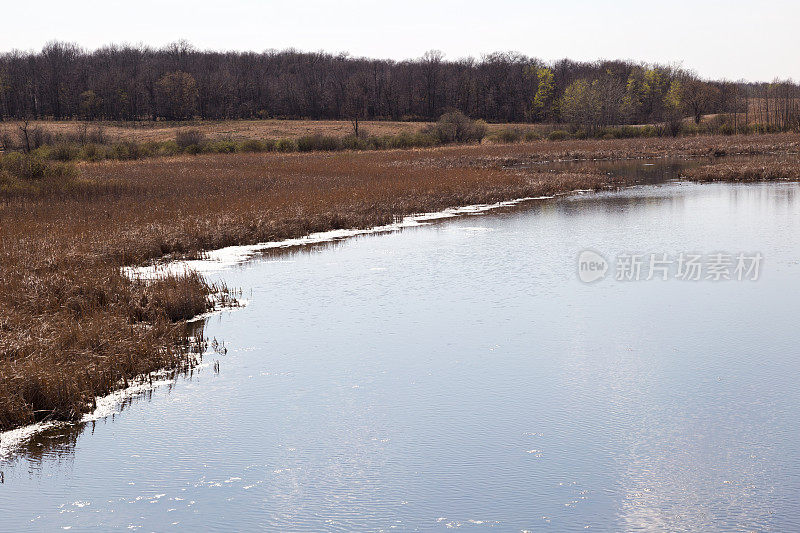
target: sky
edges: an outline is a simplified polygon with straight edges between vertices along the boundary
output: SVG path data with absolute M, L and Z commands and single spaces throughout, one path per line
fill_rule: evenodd
M 11 3 L 2 10 L 5 21 L 0 32 L 0 51 L 39 49 L 50 40 L 70 41 L 90 49 L 113 43 L 142 43 L 158 47 L 184 38 L 200 49 L 259 51 L 290 48 L 308 51 L 349 52 L 352 56 L 404 59 L 420 57 L 426 50 L 439 49 L 450 60 L 498 51 L 514 51 L 549 61 L 566 57 L 575 60 L 622 59 L 675 64 L 694 70 L 703 77 L 768 81 L 776 77 L 800 80 L 800 2 L 796 0 L 673 0 L 657 1 L 552 0 L 548 1 L 490 0 L 433 1 L 403 0 L 392 2 L 293 0 L 232 0 L 173 2 L 167 0 L 101 1 L 31 0 Z

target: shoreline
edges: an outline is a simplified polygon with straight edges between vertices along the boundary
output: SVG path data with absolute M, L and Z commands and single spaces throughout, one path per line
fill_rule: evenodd
M 166 256 L 148 265 L 122 267 L 122 272 L 131 279 L 150 280 L 169 275 L 175 275 L 187 271 L 194 271 L 202 275 L 223 270 L 229 267 L 243 263 L 259 253 L 272 249 L 284 249 L 333 242 L 356 236 L 390 233 L 404 229 L 426 225 L 432 222 L 467 215 L 475 215 L 507 207 L 511 207 L 537 200 L 551 199 L 561 196 L 588 191 L 588 189 L 579 189 L 547 196 L 525 197 L 488 204 L 475 204 L 450 208 L 440 211 L 404 216 L 399 222 L 363 229 L 354 228 L 322 231 L 295 238 L 257 243 L 250 245 L 235 245 L 202 252 L 202 257 L 198 259 L 172 259 Z
M 488 204 L 476 204 L 448 209 L 441 211 L 407 216 L 397 223 L 366 229 L 334 230 L 281 241 L 236 246 L 205 252 L 214 258 L 191 260 L 173 260 L 167 263 L 157 263 L 151 266 L 123 267 L 122 272 L 130 278 L 150 280 L 169 275 L 176 275 L 188 269 L 203 274 L 214 272 L 245 262 L 260 252 L 270 249 L 284 249 L 341 240 L 360 235 L 374 235 L 399 231 L 403 229 L 427 225 L 433 222 L 469 215 L 477 215 L 538 200 L 545 200 L 589 190 L 576 190 L 550 196 L 528 197 Z M 0 464 L 13 455 L 15 449 L 42 432 L 55 427 L 96 421 L 121 412 L 119 407 L 128 399 L 166 384 L 175 383 L 181 373 L 179 369 L 164 368 L 149 374 L 137 376 L 129 386 L 117 389 L 105 396 L 95 398 L 96 408 L 77 421 L 43 421 L 0 432 Z M 187 323 L 197 322 L 224 311 L 247 305 L 247 300 L 236 299 L 235 305 L 219 307 L 188 319 Z M 208 367 L 211 363 L 202 361 L 205 356 L 214 352 L 210 349 L 196 355 L 197 364 L 193 365 L 193 369 Z
M 579 167 L 550 173 L 542 161 L 581 158 L 608 161 L 709 155 L 709 150 L 755 154 L 777 151 L 783 169 L 800 168 L 796 153 L 800 137 L 793 135 L 716 138 L 545 142 L 537 144 L 454 146 L 440 149 L 294 154 L 245 154 L 186 156 L 171 159 L 81 164 L 81 176 L 101 182 L 112 179 L 127 186 L 99 196 L 36 200 L 0 206 L 0 240 L 5 245 L 0 257 L 0 296 L 11 304 L 0 310 L 0 357 L 12 363 L 0 366 L 0 428 L 20 428 L 42 419 L 79 420 L 94 400 L 144 372 L 183 365 L 181 323 L 208 310 L 206 299 L 214 290 L 199 276 L 181 276 L 177 269 L 189 266 L 211 271 L 241 261 L 261 250 L 311 244 L 358 235 L 393 231 L 443 218 L 471 214 L 583 190 L 596 191 L 630 185 L 626 179 Z M 165 270 L 160 263 L 164 260 L 181 259 Z M 538 163 L 517 168 L 507 163 Z M 710 163 L 725 164 L 724 156 Z
M 390 233 L 410 228 L 424 226 L 439 221 L 465 216 L 485 214 L 503 208 L 517 206 L 539 200 L 546 200 L 577 194 L 601 192 L 589 189 L 577 189 L 548 196 L 526 197 L 489 204 L 476 204 L 448 209 L 441 211 L 407 216 L 397 223 L 366 229 L 334 230 L 312 234 L 297 238 L 247 245 L 240 245 L 204 252 L 206 258 L 196 259 L 175 259 L 143 266 L 122 268 L 123 274 L 132 279 L 153 280 L 168 275 L 175 275 L 187 270 L 203 274 L 218 272 L 246 262 L 261 252 L 273 249 L 286 249 L 339 241 L 357 236 Z M 83 415 L 79 421 L 43 421 L 0 432 L 0 464 L 13 455 L 14 449 L 44 431 L 55 427 L 96 421 L 121 412 L 119 408 L 126 400 L 166 384 L 176 383 L 181 370 L 167 367 L 146 375 L 137 376 L 129 386 L 115 390 L 107 395 L 95 399 L 97 408 Z M 215 309 L 190 318 L 187 323 L 198 322 L 216 314 L 247 305 L 247 300 L 237 299 L 235 305 L 214 307 Z M 211 363 L 201 362 L 204 356 L 214 352 L 207 350 L 197 356 L 197 363 L 192 369 L 209 367 Z M 704 183 L 693 179 L 683 178 L 675 183 Z M 615 190 L 655 185 L 651 184 L 632 184 Z

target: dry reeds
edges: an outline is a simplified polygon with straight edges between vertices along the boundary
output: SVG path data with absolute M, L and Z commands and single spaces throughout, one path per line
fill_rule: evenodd
M 746 161 L 728 161 L 722 160 L 712 164 L 686 170 L 686 177 L 692 180 L 703 182 L 723 181 L 732 182 L 777 181 L 800 181 L 800 154 L 789 154 L 778 157 L 755 157 Z

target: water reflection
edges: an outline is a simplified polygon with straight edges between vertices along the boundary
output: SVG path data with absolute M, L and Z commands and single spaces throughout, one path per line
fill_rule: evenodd
M 207 318 L 202 335 L 225 340 L 226 353 L 206 356 L 206 367 L 128 402 L 120 415 L 39 437 L 3 466 L 6 483 L 0 487 L 0 529 L 73 529 L 334 530 L 443 530 L 451 527 L 576 530 L 797 530 L 800 523 L 796 494 L 800 491 L 797 368 L 796 288 L 800 275 L 800 215 L 795 184 L 704 185 L 671 183 L 537 202 L 485 216 L 466 217 L 403 232 L 270 253 L 221 274 L 230 286 L 243 288 L 249 306 Z M 763 277 L 757 283 L 603 282 L 587 286 L 576 280 L 574 258 L 586 246 L 612 256 L 622 251 L 759 250 L 766 256 Z
M 566 161 L 542 163 L 532 163 L 524 164 L 524 168 L 544 168 L 551 172 L 583 172 L 588 171 L 607 174 L 614 177 L 621 178 L 624 182 L 632 184 L 657 184 L 680 178 L 686 169 L 699 167 L 712 161 L 708 158 L 660 158 L 658 159 L 641 159 L 622 161 Z M 729 160 L 734 162 L 738 156 L 733 156 Z
M 187 347 L 194 362 L 184 369 L 154 373 L 142 382 L 137 384 L 131 384 L 131 388 L 111 396 L 101 403 L 95 413 L 89 413 L 84 421 L 71 423 L 61 422 L 39 424 L 40 428 L 28 435 L 21 437 L 10 431 L 5 437 L 14 443 L 10 445 L 0 440 L 0 444 L 12 447 L 2 449 L 0 456 L 0 470 L 5 469 L 13 470 L 23 463 L 30 475 L 41 475 L 44 471 L 44 463 L 53 463 L 59 467 L 66 465 L 72 459 L 78 439 L 84 432 L 90 435 L 94 434 L 97 423 L 111 423 L 128 408 L 139 401 L 150 402 L 157 387 L 163 387 L 169 394 L 177 379 L 192 381 L 203 360 L 204 353 L 208 343 L 204 336 L 206 319 L 200 318 L 184 324 Z

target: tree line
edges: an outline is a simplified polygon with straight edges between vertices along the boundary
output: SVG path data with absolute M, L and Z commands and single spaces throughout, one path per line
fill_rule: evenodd
M 14 119 L 157 120 L 272 118 L 434 120 L 447 111 L 457 110 L 469 116 L 495 122 L 567 123 L 589 131 L 609 125 L 659 123 L 676 126 L 689 115 L 698 123 L 705 114 L 725 114 L 735 127 L 757 123 L 776 129 L 798 128 L 800 89 L 794 82 L 753 83 L 703 80 L 679 67 L 622 61 L 577 62 L 566 59 L 549 63 L 517 53 L 493 53 L 478 59 L 445 60 L 442 53 L 432 50 L 419 59 L 400 61 L 360 58 L 321 52 L 267 51 L 262 53 L 201 51 L 182 40 L 159 49 L 145 46 L 114 45 L 90 51 L 70 43 L 50 42 L 39 52 L 12 51 L 0 54 L 0 118 Z

